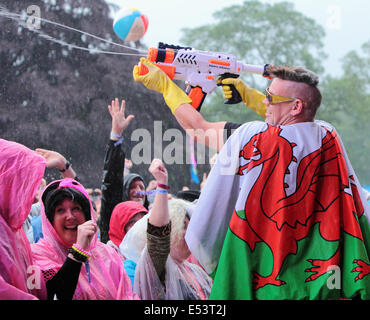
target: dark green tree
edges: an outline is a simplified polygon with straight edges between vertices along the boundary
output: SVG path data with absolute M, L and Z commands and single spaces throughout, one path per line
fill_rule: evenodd
M 331 123 L 335 126 L 342 138 L 353 166 L 362 184 L 370 184 L 370 171 L 368 167 L 370 162 L 370 138 L 365 132 L 370 132 L 370 115 L 369 111 L 370 99 L 370 40 L 362 46 L 363 55 L 351 50 L 342 60 L 342 64 L 343 74 L 339 77 L 333 77 L 329 76 L 322 82 L 323 101 L 318 113 L 318 118 L 325 120 Z

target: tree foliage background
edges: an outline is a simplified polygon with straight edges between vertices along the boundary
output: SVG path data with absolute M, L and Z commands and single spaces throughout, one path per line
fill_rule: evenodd
M 360 53 L 351 50 L 343 59 L 342 63 L 343 75 L 338 78 L 325 74 L 325 60 L 328 56 L 324 51 L 325 30 L 316 21 L 295 10 L 293 2 L 282 2 L 274 4 L 265 3 L 255 0 L 246 1 L 241 5 L 234 5 L 213 13 L 214 23 L 191 29 L 184 29 L 183 42 L 198 49 L 222 51 L 235 54 L 239 60 L 246 63 L 262 65 L 266 64 L 303 66 L 317 73 L 320 78 L 323 101 L 316 118 L 327 121 L 334 125 L 342 138 L 353 166 L 362 184 L 370 184 L 370 138 L 366 133 L 370 128 L 369 108 L 370 98 L 370 39 L 365 42 Z M 225 120 L 238 123 L 254 120 L 263 120 L 260 116 L 245 107 L 243 103 L 236 105 L 223 105 L 222 93 L 219 91 L 206 101 L 202 111 L 206 119 L 210 121 Z M 243 74 L 242 77 L 246 84 L 262 91 L 268 86 L 268 81 L 259 79 L 255 76 Z
M 69 159 L 85 187 L 100 187 L 105 150 L 112 122 L 106 107 L 114 97 L 126 99 L 126 114 L 134 114 L 135 118 L 124 134 L 127 154 L 138 143 L 129 139 L 136 128 L 145 128 L 153 135 L 154 121 L 162 121 L 163 131 L 170 128 L 181 129 L 159 94 L 146 89 L 132 80 L 132 68 L 139 61 L 139 56 L 126 56 L 95 54 L 70 48 L 50 41 L 6 18 L 0 17 L 2 27 L 0 31 L 0 137 L 19 142 L 33 149 L 39 147 L 58 151 Z M 325 74 L 324 29 L 314 20 L 295 10 L 293 3 L 285 2 L 270 4 L 254 0 L 249 0 L 240 5 L 233 5 L 214 13 L 215 23 L 185 30 L 180 44 L 203 50 L 228 52 L 236 55 L 239 60 L 251 64 L 283 64 L 304 66 L 318 73 L 321 79 L 323 102 L 317 117 L 333 124 L 341 135 L 357 174 L 363 184 L 370 184 L 370 173 L 368 169 L 370 138 L 365 133 L 370 127 L 368 108 L 370 100 L 370 41 L 365 42 L 361 52 L 350 51 L 343 59 L 343 76 L 335 77 Z M 14 1 L 0 0 L 0 5 L 15 13 L 23 13 L 30 4 L 40 6 L 42 18 L 66 25 L 112 41 L 119 42 L 112 29 L 111 13 L 118 8 L 103 0 L 20 0 Z M 226 120 L 240 123 L 261 118 L 243 105 L 224 105 L 221 88 L 207 98 L 201 113 L 210 121 Z M 42 24 L 42 32 L 69 43 L 89 48 L 132 53 L 130 49 L 115 48 L 83 35 L 47 24 Z M 190 181 L 189 165 L 173 164 L 167 166 L 173 191 L 179 190 L 184 185 L 200 188 Z M 246 74 L 242 76 L 248 85 L 263 90 L 268 84 L 267 80 Z M 136 164 L 132 171 L 142 174 L 147 182 L 151 179 L 147 164 Z M 199 177 L 209 169 L 209 165 L 199 165 Z M 59 177 L 58 172 L 50 170 L 46 172 L 50 179 Z M 164 140 L 163 148 L 172 143 Z M 179 148 L 185 148 L 185 141 Z

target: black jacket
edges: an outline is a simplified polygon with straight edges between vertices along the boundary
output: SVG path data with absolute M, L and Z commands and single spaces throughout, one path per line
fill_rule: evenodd
M 115 206 L 121 202 L 129 200 L 128 192 L 132 179 L 139 178 L 145 183 L 142 177 L 137 174 L 131 173 L 123 177 L 125 157 L 125 154 L 123 150 L 122 144 L 116 141 L 110 140 L 107 146 L 104 162 L 104 166 L 101 190 L 102 190 L 101 207 L 100 216 L 98 222 L 101 242 L 105 243 L 109 241 L 109 227 L 111 215 Z M 144 205 L 148 210 L 149 203 L 146 196 Z
M 100 216 L 98 222 L 100 233 L 100 238 L 103 243 L 108 242 L 109 238 L 108 234 L 109 230 L 110 217 L 115 206 L 119 203 L 123 201 L 123 175 L 125 158 L 125 154 L 122 147 L 122 143 L 117 143 L 117 141 L 110 140 L 107 146 L 104 161 L 104 165 L 101 189 L 102 192 Z

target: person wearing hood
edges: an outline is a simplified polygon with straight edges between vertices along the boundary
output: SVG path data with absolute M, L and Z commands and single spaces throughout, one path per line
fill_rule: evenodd
M 24 224 L 24 229 L 28 239 L 31 244 L 37 242 L 43 236 L 41 226 L 42 228 L 40 212 L 41 210 L 40 200 L 40 196 L 42 191 L 46 185 L 46 180 L 43 178 L 36 196 L 30 212 L 27 219 Z M 44 158 L 46 162 L 46 169 L 52 169 L 54 168 L 58 170 L 62 178 L 72 178 L 77 181 L 80 181 L 76 173 L 72 166 L 71 162 L 67 160 L 64 156 L 57 151 L 39 148 L 35 148 L 35 152 Z
M 133 285 L 134 283 L 134 279 L 136 264 L 131 260 L 126 259 L 121 253 L 119 249 L 119 245 L 120 245 L 127 232 L 132 228 L 134 224 L 148 213 L 147 209 L 137 201 L 126 201 L 118 204 L 113 210 L 110 222 L 109 235 L 110 240 L 106 243 L 114 248 L 121 258 L 123 262 L 126 272 L 130 279 Z
M 146 187 L 143 177 L 136 173 L 130 173 L 124 176 L 124 182 L 123 184 L 124 186 L 123 201 L 134 201 L 139 203 L 145 207 L 148 210 L 149 202 L 145 193 Z
M 30 211 L 34 199 L 42 180 L 46 165 L 44 159 L 36 153 L 23 145 L 15 142 L 0 139 L 0 235 L 0 300 L 31 300 L 39 298 L 44 298 L 46 295 L 46 289 L 39 272 L 33 264 L 30 245 L 23 228 L 23 225 Z
M 119 256 L 113 248 L 98 241 L 96 234 L 97 226 L 92 204 L 84 187 L 78 181 L 69 178 L 51 182 L 45 189 L 41 197 L 41 210 L 42 228 L 44 237 L 31 246 L 34 263 L 41 268 L 46 285 L 48 299 L 69 300 L 126 300 L 137 299 L 137 295 L 133 293 L 131 284 Z
M 116 249 L 117 252 L 119 252 L 119 246 L 123 239 L 126 234 L 134 224 L 146 214 L 149 212 L 144 206 L 139 203 L 135 201 L 126 201 L 118 204 L 113 210 L 110 222 L 109 235 L 110 240 L 106 243 Z

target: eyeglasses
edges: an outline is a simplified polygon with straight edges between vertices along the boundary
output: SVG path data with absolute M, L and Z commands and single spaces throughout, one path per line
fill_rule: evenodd
M 288 102 L 296 100 L 298 98 L 282 97 L 284 96 L 273 95 L 273 94 L 269 92 L 269 88 L 268 87 L 265 91 L 265 95 L 267 100 L 268 100 L 270 104 L 276 104 L 284 102 Z

